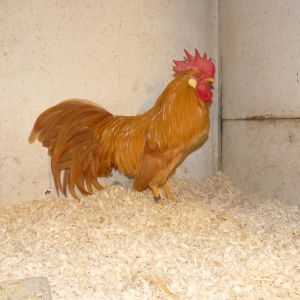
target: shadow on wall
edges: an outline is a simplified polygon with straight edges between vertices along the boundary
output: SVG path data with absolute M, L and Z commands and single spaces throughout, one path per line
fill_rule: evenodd
M 146 85 L 147 100 L 144 102 L 143 103 L 138 111 L 138 114 L 141 114 L 153 107 L 155 102 L 166 86 L 166 83 L 162 81 L 155 81 L 151 83 Z
M 146 85 L 146 87 L 147 99 L 143 103 L 139 109 L 137 113 L 137 114 L 141 114 L 150 109 L 153 107 L 156 100 L 162 92 L 164 89 L 166 85 L 166 83 L 162 81 L 153 81 L 155 82 Z M 132 179 L 127 178 L 127 177 L 115 170 L 113 170 L 112 175 L 111 177 L 105 178 L 102 177 L 98 180 L 105 186 L 107 186 L 113 184 L 125 183 L 126 184 L 132 184 Z

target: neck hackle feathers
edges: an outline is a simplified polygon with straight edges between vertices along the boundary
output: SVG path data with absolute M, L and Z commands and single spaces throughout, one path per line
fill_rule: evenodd
M 214 77 L 215 73 L 215 65 L 212 60 L 211 58 L 207 59 L 207 55 L 204 51 L 202 58 L 198 50 L 199 49 L 195 49 L 195 57 L 186 50 L 184 50 L 186 56 L 183 61 L 175 60 L 174 61 L 175 66 L 174 64 L 173 70 L 177 73 L 192 70 L 192 69 L 205 74 L 209 77 Z

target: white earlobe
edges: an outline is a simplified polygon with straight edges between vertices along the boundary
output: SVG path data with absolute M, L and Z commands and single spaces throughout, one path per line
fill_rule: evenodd
M 196 88 L 197 84 L 197 81 L 195 79 L 191 78 L 190 78 L 188 82 L 188 84 L 194 88 Z

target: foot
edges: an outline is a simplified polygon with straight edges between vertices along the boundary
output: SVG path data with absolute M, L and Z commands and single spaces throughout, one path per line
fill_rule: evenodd
M 158 201 L 162 198 L 161 197 L 159 194 L 158 196 L 154 196 L 154 200 L 156 201 Z
M 167 183 L 166 182 L 163 186 L 164 191 L 166 195 L 166 198 L 172 201 L 176 199 L 175 198 L 169 187 Z
M 151 188 L 154 199 L 156 202 L 161 202 L 159 201 L 161 198 L 158 187 L 156 186 L 150 186 L 150 188 Z

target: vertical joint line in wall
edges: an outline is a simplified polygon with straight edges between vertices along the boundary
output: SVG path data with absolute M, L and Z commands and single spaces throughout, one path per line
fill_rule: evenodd
M 211 114 L 212 121 L 211 130 L 211 141 L 212 139 L 211 146 L 211 175 L 214 176 L 217 174 L 219 167 L 219 124 L 219 84 L 219 70 L 218 72 L 219 66 L 219 0 L 215 0 L 213 3 L 213 8 L 216 13 L 212 26 L 214 29 L 213 35 L 212 49 L 215 56 L 215 63 L 217 67 L 216 79 L 218 83 L 218 85 L 215 91 L 215 98 L 217 103 L 215 104 Z
M 222 117 L 223 113 L 222 96 L 222 83 L 221 78 L 223 62 L 223 58 L 221 54 L 219 64 L 220 72 L 219 81 L 220 79 L 219 86 L 219 136 L 219 144 L 220 142 L 219 149 L 219 167 L 218 165 L 219 171 L 222 171 L 222 158 L 223 140 L 223 122 Z
M 215 0 L 216 10 L 216 25 L 215 23 L 216 37 L 214 43 L 213 43 L 216 50 L 216 61 L 217 69 L 216 78 L 218 84 L 216 88 L 217 93 L 216 97 L 217 102 L 216 109 L 214 115 L 216 119 L 214 124 L 212 126 L 212 175 L 216 175 L 218 171 L 221 171 L 222 167 L 222 77 L 222 64 L 221 47 L 222 43 L 221 24 L 221 0 Z
M 223 107 L 222 103 L 223 98 L 222 91 L 222 70 L 223 66 L 222 47 L 222 32 L 221 28 L 222 24 L 222 6 L 221 1 L 223 0 L 218 0 L 218 58 L 219 66 L 218 77 L 219 81 L 218 86 L 218 125 L 218 136 L 219 140 L 218 157 L 218 171 L 222 171 L 222 157 L 223 135 L 223 126 L 222 121 Z

